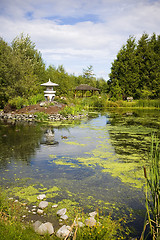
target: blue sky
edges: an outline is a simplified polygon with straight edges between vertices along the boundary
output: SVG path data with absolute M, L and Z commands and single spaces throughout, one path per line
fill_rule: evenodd
M 0 0 L 0 36 L 9 43 L 17 36 L 23 33 L 30 36 L 32 41 L 36 44 L 36 48 L 42 53 L 43 60 L 47 66 L 51 64 L 55 66 L 63 65 L 66 71 L 78 75 L 83 73 L 83 69 L 87 69 L 87 66 L 92 65 L 97 78 L 102 77 L 107 81 L 110 71 L 111 65 L 120 49 L 130 36 L 135 36 L 137 40 L 141 37 L 144 32 L 151 35 L 154 31 L 158 35 L 160 35 L 160 0 L 24 0 Z

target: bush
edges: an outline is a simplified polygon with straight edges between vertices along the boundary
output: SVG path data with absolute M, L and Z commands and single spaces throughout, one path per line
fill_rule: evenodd
M 13 98 L 8 101 L 8 104 L 13 108 L 19 109 L 23 107 L 24 106 L 28 105 L 28 100 L 22 97 L 18 96 L 18 97 Z
M 44 94 L 36 94 L 38 95 L 31 96 L 28 100 L 30 105 L 34 105 L 40 102 L 46 100 L 44 98 Z
M 78 115 L 82 110 L 82 106 L 78 105 L 74 106 L 66 106 L 63 110 L 62 109 L 59 113 L 64 116 L 71 115 Z

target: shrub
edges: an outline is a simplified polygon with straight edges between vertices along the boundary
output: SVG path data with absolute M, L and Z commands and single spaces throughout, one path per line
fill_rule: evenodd
M 74 106 L 66 106 L 63 110 L 62 109 L 59 113 L 64 116 L 71 115 L 78 115 L 82 110 L 82 106 L 78 105 Z
M 13 108 L 19 109 L 23 107 L 24 106 L 28 105 L 28 100 L 22 97 L 18 96 L 18 97 L 13 98 L 8 101 L 8 104 Z
M 38 95 L 31 96 L 28 100 L 30 105 L 33 105 L 45 100 L 44 97 L 44 95 L 42 94 L 36 94 Z

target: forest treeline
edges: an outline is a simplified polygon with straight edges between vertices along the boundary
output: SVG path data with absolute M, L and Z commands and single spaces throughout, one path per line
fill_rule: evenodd
M 81 75 L 77 76 L 67 73 L 62 65 L 56 67 L 52 65 L 46 67 L 41 54 L 36 48 L 35 43 L 32 42 L 30 36 L 22 34 L 14 39 L 10 45 L 2 38 L 0 38 L 0 108 L 3 108 L 8 102 L 12 102 L 17 98 L 21 99 L 24 102 L 35 96 L 43 95 L 43 89 L 39 84 L 46 82 L 50 79 L 53 82 L 57 83 L 59 87 L 56 87 L 56 95 L 61 96 L 68 96 L 73 97 L 75 87 L 81 84 L 87 84 L 97 88 L 101 89 L 101 94 L 106 94 L 106 98 L 107 98 L 113 101 L 121 99 L 126 99 L 126 97 L 131 96 L 135 99 L 155 99 L 160 98 L 160 37 L 154 34 L 150 37 L 145 32 L 136 44 L 135 37 L 130 37 L 127 41 L 126 45 L 123 46 L 118 53 L 116 58 L 112 64 L 111 71 L 108 81 L 106 81 L 102 78 L 97 79 L 94 74 L 92 66 L 88 66 Z
M 1 38 L 0 39 L 0 108 L 2 108 L 9 102 L 13 102 L 17 97 L 21 98 L 25 103 L 25 99 L 29 99 L 38 94 L 43 94 L 44 89 L 40 85 L 41 83 L 48 82 L 49 78 L 53 82 L 57 83 L 59 87 L 56 87 L 56 95 L 62 95 L 73 96 L 75 87 L 81 84 L 88 84 L 96 88 L 100 88 L 102 92 L 107 92 L 107 82 L 103 78 L 97 79 L 94 75 L 92 66 L 87 67 L 87 69 L 84 69 L 82 75 L 76 76 L 73 74 L 68 74 L 64 69 L 63 65 L 56 67 L 51 65 L 48 67 L 46 67 L 41 54 L 36 48 L 35 44 L 33 43 L 28 35 L 21 34 L 21 35 L 15 38 L 10 45 Z
M 131 96 L 135 99 L 155 99 L 160 98 L 160 35 L 153 34 L 150 38 L 148 34 L 144 33 L 137 43 L 135 37 L 130 37 L 127 41 L 126 45 L 123 46 L 118 53 L 116 58 L 112 64 L 111 71 L 108 82 L 110 95 L 111 95 L 113 100 L 116 99 L 122 99 L 120 98 L 126 99 L 126 97 Z

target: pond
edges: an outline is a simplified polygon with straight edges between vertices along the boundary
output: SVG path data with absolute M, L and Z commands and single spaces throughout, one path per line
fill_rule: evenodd
M 140 236 L 142 231 L 145 212 L 145 199 L 144 188 L 143 165 L 148 166 L 148 157 L 151 141 L 151 134 L 154 133 L 160 137 L 160 111 L 156 110 L 127 110 L 119 109 L 117 110 L 109 110 L 105 113 L 101 113 L 78 122 L 70 124 L 62 124 L 55 126 L 51 123 L 46 125 L 42 124 L 13 123 L 1 122 L 0 127 L 0 186 L 5 189 L 8 195 L 17 198 L 34 203 L 39 193 L 45 193 L 49 202 L 61 204 L 70 208 L 75 208 L 82 207 L 85 212 L 93 211 L 98 208 L 101 213 L 106 215 L 111 214 L 113 218 L 117 219 L 122 216 L 128 226 L 135 229 L 133 236 Z

